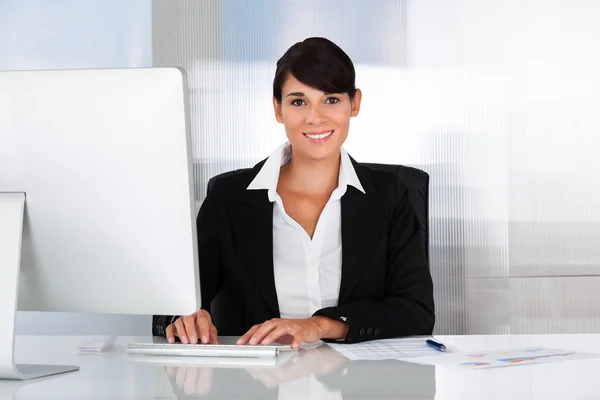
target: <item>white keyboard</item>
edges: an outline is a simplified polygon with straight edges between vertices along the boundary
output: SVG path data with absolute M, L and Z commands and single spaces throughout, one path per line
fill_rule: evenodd
M 285 351 L 286 352 L 294 351 L 291 346 L 279 345 L 271 345 L 267 346 L 259 345 L 243 345 L 221 344 L 216 345 L 212 344 L 182 344 L 178 343 L 174 344 L 164 343 L 134 343 L 127 345 L 126 349 L 129 354 L 160 356 L 180 356 L 203 357 L 269 358 L 276 358 L 279 352 Z

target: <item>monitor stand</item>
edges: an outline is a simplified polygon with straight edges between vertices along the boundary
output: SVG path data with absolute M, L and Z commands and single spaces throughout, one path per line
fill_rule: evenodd
M 77 366 L 14 364 L 14 346 L 16 318 L 18 299 L 19 280 L 21 249 L 25 203 L 25 193 L 0 193 L 0 272 L 1 276 L 0 283 L 0 320 L 2 324 L 0 331 L 0 379 L 11 379 L 24 380 L 63 373 L 78 370 Z

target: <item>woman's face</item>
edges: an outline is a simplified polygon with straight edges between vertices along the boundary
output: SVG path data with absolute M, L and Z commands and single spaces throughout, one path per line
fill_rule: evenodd
M 326 93 L 301 83 L 291 73 L 282 88 L 282 101 L 280 105 L 274 98 L 273 102 L 277 121 L 284 124 L 287 137 L 292 146 L 294 156 L 306 157 L 315 160 L 320 160 L 338 156 L 340 148 L 346 140 L 348 134 L 350 118 L 358 115 L 362 93 L 358 89 L 352 101 L 347 93 L 337 94 Z

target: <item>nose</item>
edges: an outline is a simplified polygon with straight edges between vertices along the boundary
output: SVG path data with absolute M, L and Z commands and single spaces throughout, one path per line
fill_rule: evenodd
M 320 108 L 320 105 L 313 105 L 309 110 L 307 115 L 306 118 L 306 123 L 308 124 L 315 125 L 319 125 L 324 122 L 325 122 L 325 117 L 322 112 Z

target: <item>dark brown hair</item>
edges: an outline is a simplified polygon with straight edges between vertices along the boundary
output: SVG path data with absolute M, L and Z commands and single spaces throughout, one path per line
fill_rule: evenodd
M 352 100 L 356 92 L 355 81 L 355 71 L 353 63 L 347 54 L 338 46 L 329 40 L 321 37 L 311 37 L 290 47 L 278 61 L 273 86 L 273 95 L 279 104 L 282 100 L 282 86 L 290 74 L 306 85 L 328 93 L 347 93 Z

